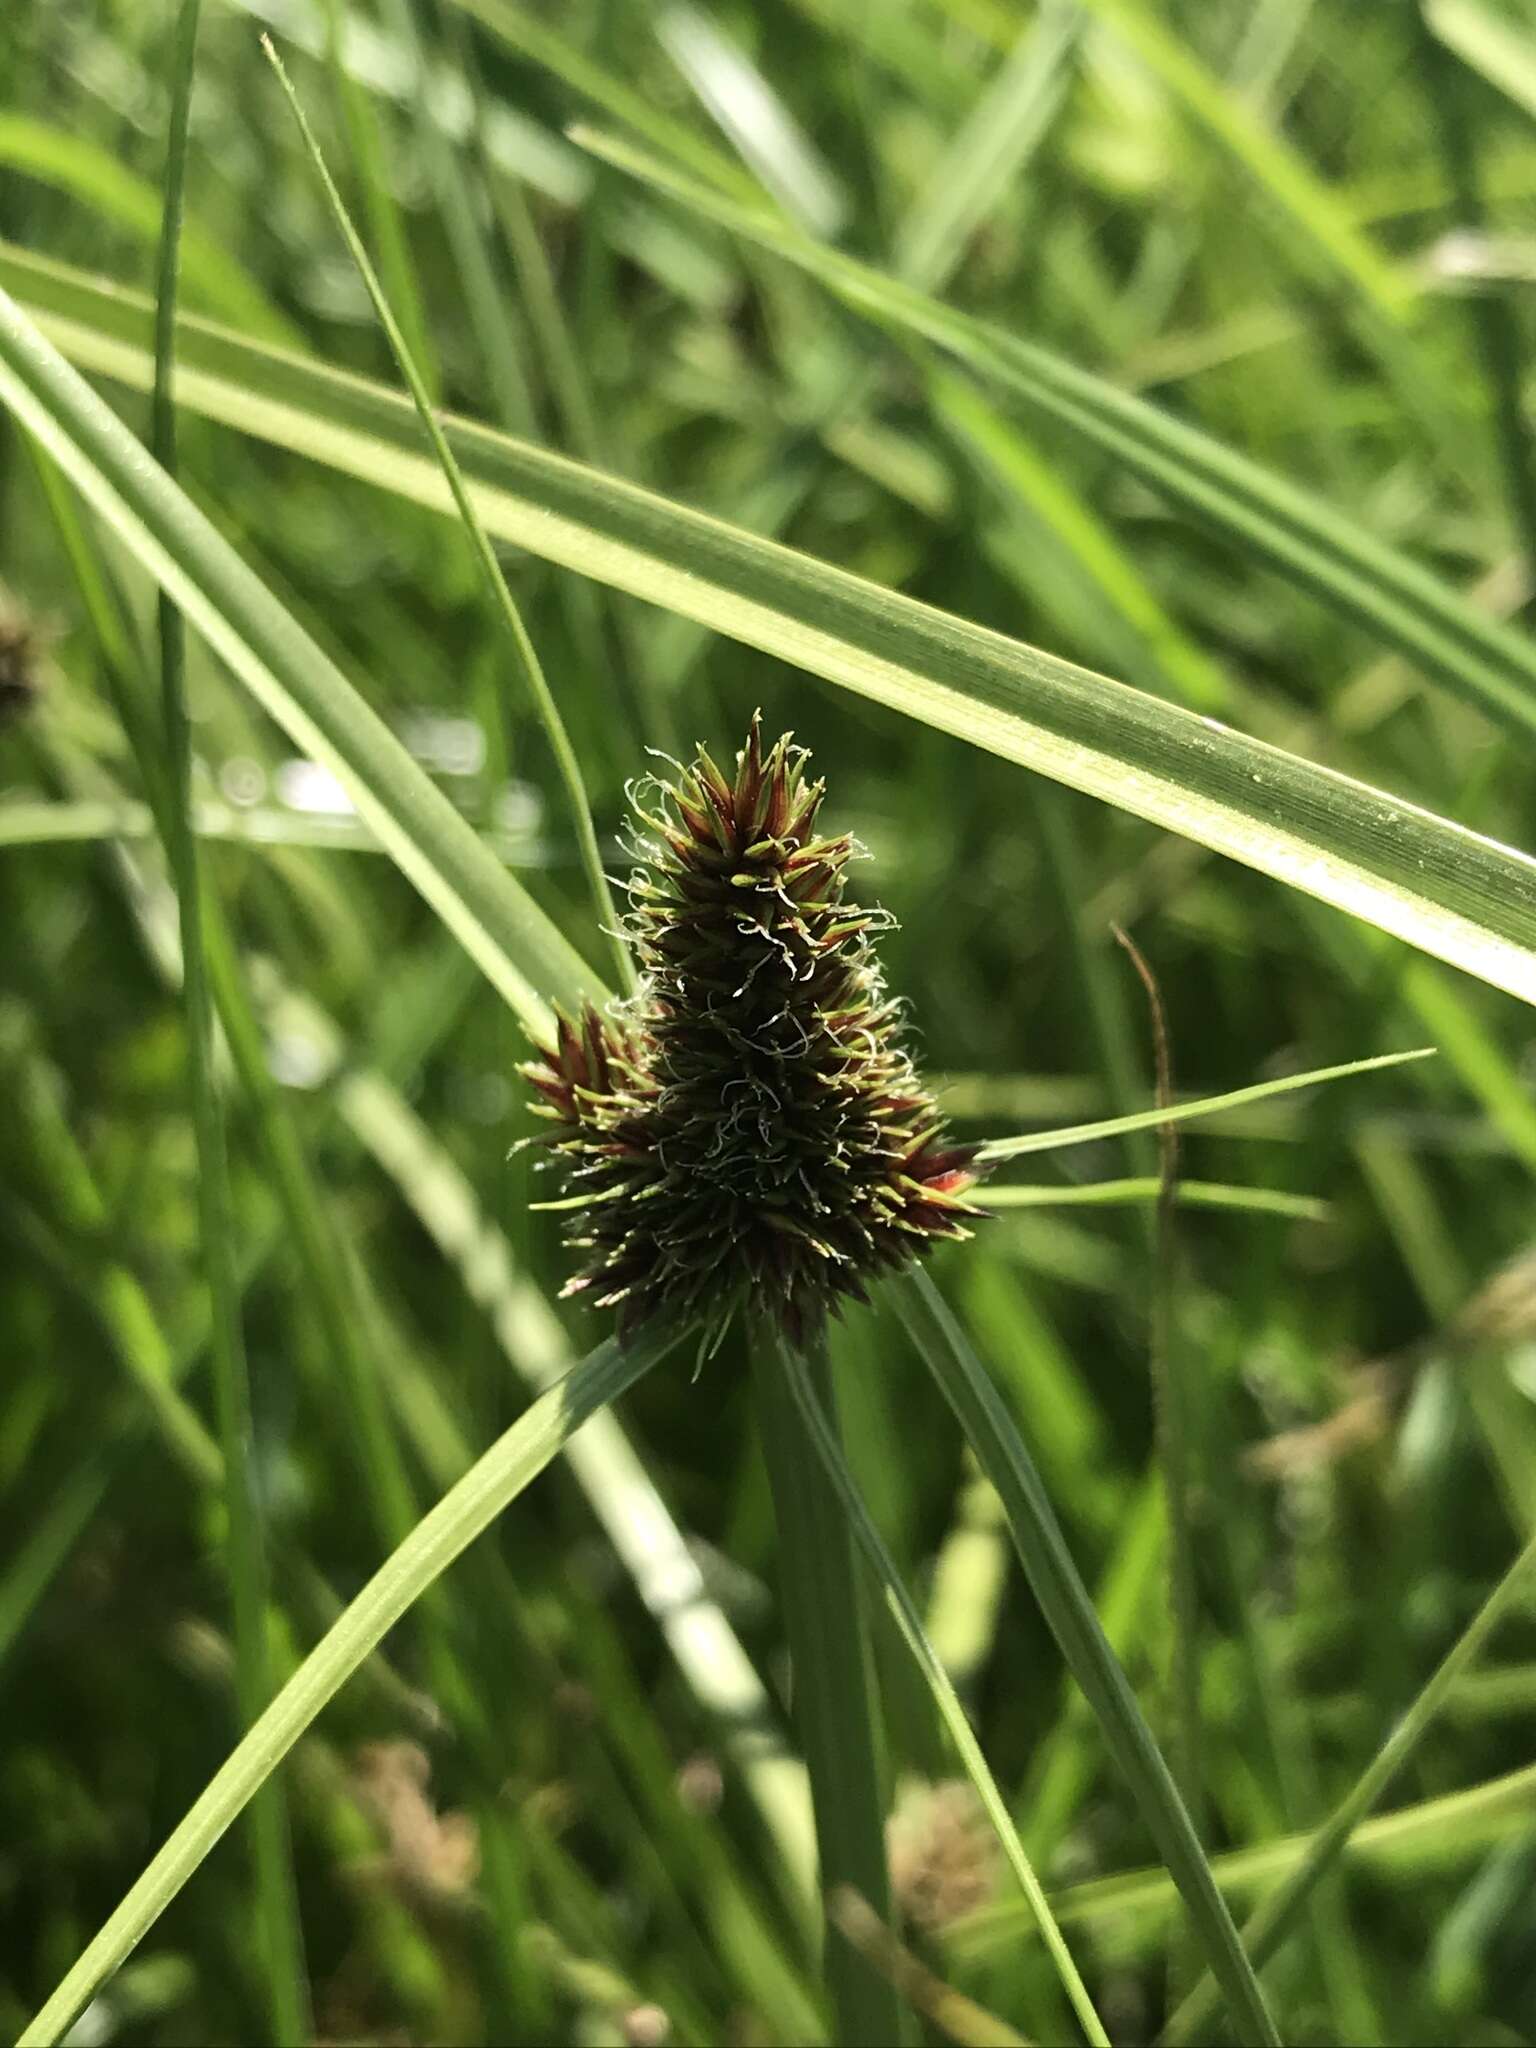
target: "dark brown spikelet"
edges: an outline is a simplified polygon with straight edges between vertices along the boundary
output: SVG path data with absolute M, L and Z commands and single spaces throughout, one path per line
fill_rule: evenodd
M 704 750 L 649 802 L 630 794 L 642 831 L 626 924 L 643 982 L 619 1019 L 559 1017 L 556 1040 L 523 1070 L 540 1096 L 573 1219 L 568 1241 L 585 1255 L 583 1269 L 565 1290 L 617 1309 L 621 1334 L 657 1318 L 719 1330 L 737 1305 L 770 1315 L 796 1343 L 811 1339 L 843 1296 L 864 1300 L 867 1282 L 921 1256 L 935 1238 L 967 1236 L 965 1192 L 978 1178 L 971 1151 L 947 1143 L 942 1120 L 903 1047 L 896 1005 L 886 995 L 871 938 L 885 919 L 844 900 L 845 870 L 855 851 L 851 838 L 817 836 L 823 785 L 805 778 L 806 751 L 781 738 L 765 755 L 757 717 L 730 780 Z

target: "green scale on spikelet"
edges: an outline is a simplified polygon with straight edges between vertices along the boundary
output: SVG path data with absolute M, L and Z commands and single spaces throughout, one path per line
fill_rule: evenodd
M 903 1049 L 896 1006 L 886 994 L 871 937 L 884 918 L 843 900 L 852 839 L 815 833 L 825 785 L 805 779 L 806 752 L 784 736 L 764 755 L 756 716 L 731 781 L 703 748 L 650 807 L 630 793 L 643 832 L 625 928 L 641 972 L 641 990 L 616 1018 L 558 1016 L 555 1042 L 523 1069 L 556 1127 L 548 1139 L 564 1176 L 571 1243 L 586 1259 L 565 1291 L 617 1310 L 622 1334 L 656 1317 L 718 1329 L 739 1304 L 772 1316 L 796 1343 L 811 1339 L 842 1296 L 864 1300 L 867 1281 L 922 1256 L 934 1238 L 967 1236 L 965 1191 L 977 1177 L 970 1151 L 946 1143 L 942 1119 Z

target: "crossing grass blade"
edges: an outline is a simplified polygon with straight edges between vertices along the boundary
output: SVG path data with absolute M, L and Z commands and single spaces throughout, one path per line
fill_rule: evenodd
M 557 763 L 600 931 L 606 934 L 620 989 L 633 993 L 635 971 L 621 934 L 592 819 L 590 803 L 576 753 L 531 638 L 470 498 L 461 472 L 441 428 L 432 397 L 381 286 L 378 275 L 342 201 L 299 100 L 269 37 L 262 44 L 284 91 L 338 227 L 358 269 L 465 528 L 488 601 L 521 684 L 532 701 Z
M 866 1623 L 853 1552 L 853 1539 L 838 1496 L 809 1443 L 804 1419 L 785 1377 L 776 1348 L 753 1360 L 759 1442 L 773 1500 L 781 1601 L 792 1660 L 794 1718 L 812 1787 L 820 1885 L 824 1901 L 851 1886 L 887 1924 L 891 1914 L 877 1709 Z M 826 1926 L 823 1971 L 835 2018 L 834 2040 L 851 2048 L 882 2048 L 908 2039 L 903 2005 L 887 1980 L 830 1920 Z M 824 1353 L 815 1364 L 823 1389 L 830 1384 Z
M 0 397 L 145 565 L 261 704 L 303 749 L 334 768 L 369 826 L 524 1022 L 542 1029 L 547 996 L 573 999 L 602 985 L 335 666 L 121 423 L 47 343 L 10 299 L 0 292 Z
M 1536 1564 L 1535 1538 L 1521 1550 L 1366 1767 L 1323 1824 L 1311 1836 L 1302 1855 L 1275 1890 L 1266 1896 L 1243 1930 L 1244 1943 L 1256 1969 L 1280 1946 L 1320 1881 L 1327 1875 L 1359 1826 L 1417 1750 L 1448 1701 L 1459 1680 L 1471 1668 L 1499 1624 L 1528 1593 L 1532 1569 Z M 1164 2038 L 1170 2044 L 1190 2044 L 1208 2022 L 1214 2006 L 1213 1987 L 1208 1978 L 1196 1986 L 1167 2022 Z
M 224 1472 L 225 1548 L 233 1638 L 237 1727 L 250 1727 L 271 1699 L 273 1677 L 267 1618 L 269 1599 L 268 1534 L 253 1467 L 251 1383 L 236 1275 L 235 1223 L 226 1130 L 213 1069 L 213 1011 L 205 931 L 220 918 L 217 896 L 209 893 L 192 821 L 193 755 L 187 700 L 185 623 L 170 593 L 162 588 L 158 609 L 161 730 L 166 771 L 162 823 L 176 891 L 184 968 L 183 1003 L 188 1090 L 197 1161 L 199 1248 L 207 1280 L 215 1405 Z M 311 2031 L 308 1978 L 289 1835 L 286 1787 L 274 1780 L 263 1786 L 251 1804 L 248 1829 L 259 1962 L 267 2023 L 278 2040 L 301 2039 Z M 152 391 L 151 438 L 155 459 L 175 478 L 177 417 L 172 388 L 189 123 L 201 0 L 180 0 L 173 46 L 163 217 L 156 266 L 155 372 Z
M 979 1157 L 987 1165 L 1027 1154 L 1110 1138 L 1163 1125 L 1185 1122 L 1247 1107 L 1267 1098 L 1436 1056 L 1434 1047 L 1378 1055 L 1251 1085 L 1225 1093 L 1081 1125 L 1032 1132 L 988 1142 L 980 1148 Z
M 1084 438 L 1208 524 L 1247 554 L 1280 572 L 1408 655 L 1423 671 L 1467 697 L 1491 717 L 1528 737 L 1536 728 L 1536 651 L 1521 634 L 1479 615 L 1424 569 L 1330 506 L 1201 431 L 1041 347 L 958 311 L 797 231 L 760 208 L 743 206 L 621 142 L 582 129 L 576 137 L 594 154 L 733 233 L 771 250 L 816 278 L 842 302 L 900 340 L 934 343 L 992 385 Z
M 1351 1835 L 1344 1854 L 1359 1871 L 1409 1881 L 1480 1858 L 1486 1851 L 1529 1834 L 1536 1803 L 1536 1765 L 1526 1767 L 1368 1819 Z M 1052 1907 L 1063 1926 L 1112 1927 L 1139 1946 L 1160 1941 L 1180 1896 L 1165 1870 L 1145 1868 L 1088 1880 L 1052 1893 Z M 1299 1865 L 1315 1837 L 1302 1832 L 1215 1857 L 1212 1868 L 1225 1894 L 1243 1898 L 1284 1881 Z M 948 1941 L 957 1958 L 983 1959 L 1027 1932 L 1026 1909 L 1009 1899 L 955 1924 Z
M 448 433 L 487 531 L 774 655 L 900 713 L 1059 780 L 1265 872 L 1514 994 L 1536 1003 L 1536 860 L 1390 795 L 1062 660 L 489 429 L 457 422 Z M 452 501 L 438 467 L 420 448 L 410 402 L 376 385 L 188 321 L 180 340 L 180 400 L 208 416 L 440 509 Z M 131 437 L 70 373 L 14 304 L 0 304 L 0 395 L 66 450 L 80 472 L 125 520 L 124 534 L 156 571 L 183 579 L 174 549 L 207 526 L 189 507 L 172 512 L 153 480 L 133 468 Z M 509 901 L 506 876 L 488 881 L 489 856 L 435 798 L 432 837 L 454 840 L 452 890 L 422 866 L 392 767 L 359 805 L 422 890 L 452 908 L 457 930 L 519 1007 L 534 1001 L 526 974 L 507 975 L 512 928 L 547 962 L 541 986 L 557 995 L 581 978 L 568 948 Z M 134 385 L 148 380 L 140 312 L 131 295 L 104 289 L 59 266 L 0 251 L 0 276 L 21 287 L 78 361 Z M 355 756 L 363 734 L 352 709 L 332 732 L 338 699 L 330 666 L 325 687 L 304 686 L 288 707 L 308 735 Z M 216 576 L 238 581 L 244 620 L 248 575 L 225 549 Z M 252 687 L 274 707 L 289 700 L 262 672 Z M 1420 577 L 1458 618 L 1460 602 Z M 1504 680 L 1510 703 L 1527 704 L 1514 681 Z M 1536 656 L 1509 634 L 1534 676 Z M 374 772 L 380 732 L 366 742 Z M 159 535 L 175 531 L 170 556 Z
M 610 1341 L 599 1347 L 532 1405 L 422 1520 L 356 1597 L 230 1756 L 23 2033 L 18 2048 L 46 2048 L 58 2039 L 105 1979 L 122 1963 L 331 1698 L 414 1602 L 539 1474 L 592 1415 L 618 1398 L 659 1360 L 667 1345 L 654 1339 L 620 1348 Z
M 1089 2042 L 1108 2048 L 1108 2037 L 1061 1933 L 955 1689 L 938 1657 L 892 1559 L 865 1506 L 842 1449 L 831 1428 L 802 1356 L 781 1344 L 778 1356 L 811 1442 L 840 1501 L 848 1524 L 883 1590 L 889 1610 L 932 1695 L 934 1703 L 1000 1843 L 1062 1984 Z
M 1031 1456 L 989 1378 L 926 1273 L 921 1270 L 900 1285 L 902 1320 L 1001 1499 L 1019 1559 L 1061 1652 L 1094 1712 L 1112 1754 L 1140 1807 L 1227 2005 L 1234 2028 L 1243 2041 L 1277 2044 L 1279 2038 L 1229 1912 L 1175 1786 L 1071 1557 Z

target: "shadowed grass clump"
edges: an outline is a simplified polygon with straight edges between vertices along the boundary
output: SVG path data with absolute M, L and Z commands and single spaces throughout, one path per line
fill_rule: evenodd
M 947 1143 L 942 1120 L 901 1042 L 898 1008 L 886 992 L 872 941 L 885 916 L 844 900 L 845 869 L 857 850 L 851 836 L 817 836 L 824 783 L 806 779 L 807 752 L 783 736 L 765 753 L 756 716 L 730 780 L 703 747 L 672 783 L 657 783 L 655 804 L 631 791 L 642 827 L 626 928 L 643 975 L 640 993 L 615 1022 L 589 1008 L 579 1022 L 560 1016 L 554 1043 L 523 1069 L 539 1093 L 575 1217 L 568 1241 L 588 1256 L 567 1290 L 619 1311 L 621 1332 L 659 1316 L 719 1330 L 742 1302 L 770 1315 L 795 1343 L 808 1342 L 843 1296 L 863 1300 L 868 1280 L 919 1258 L 935 1238 L 967 1235 L 965 1191 L 977 1177 L 972 1151 Z

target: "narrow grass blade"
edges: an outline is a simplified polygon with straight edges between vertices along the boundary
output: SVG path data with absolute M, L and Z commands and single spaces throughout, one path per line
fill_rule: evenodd
M 1048 1625 L 1089 1702 L 1162 1855 L 1226 2001 L 1234 2028 L 1245 2043 L 1277 2044 L 1279 2039 L 1229 1913 L 1175 1787 L 1073 1562 L 1031 1457 L 1000 1398 L 927 1275 L 920 1270 L 900 1287 L 903 1320 L 1003 1503 L 1017 1552 Z
M 8 298 L 0 292 L 0 396 L 169 592 L 189 619 L 300 747 L 333 767 L 348 788 L 362 817 L 512 1007 L 536 1031 L 545 1025 L 545 992 L 572 1002 L 601 984 L 336 668 L 120 422 L 55 353 Z
M 162 589 L 158 611 L 168 853 L 176 888 L 184 969 L 183 995 L 190 1102 L 196 1152 L 199 1247 L 208 1287 L 214 1395 L 223 1465 L 226 1548 L 234 1654 L 234 1689 L 239 1728 L 250 1728 L 270 1701 L 272 1685 L 267 1636 L 268 1574 L 266 1531 L 253 1477 L 251 1390 L 235 1270 L 234 1225 L 224 1124 L 212 1065 L 212 1010 L 204 942 L 205 918 L 218 916 L 216 902 L 204 910 L 201 864 L 192 823 L 192 748 L 185 687 L 185 627 L 172 596 Z M 258 1957 L 268 2024 L 278 2041 L 303 2040 L 311 2030 L 307 1973 L 292 1864 L 284 1786 L 274 1778 L 252 1800 L 249 1821 Z M 168 478 L 176 471 L 176 411 L 171 388 L 189 121 L 201 0 L 181 0 L 174 42 L 164 208 L 156 277 L 155 368 L 151 414 L 151 449 Z
M 843 1508 L 810 1443 L 799 1407 L 775 1352 L 755 1359 L 754 1382 L 763 1453 L 774 1503 L 782 1605 L 791 1650 L 794 1717 L 809 1770 L 814 1805 L 823 1897 L 851 1886 L 887 1924 L 890 1912 L 875 1696 L 850 1534 Z M 834 2039 L 848 2048 L 888 2048 L 908 2038 L 903 2009 L 891 1986 L 835 1927 L 828 1925 L 824 1966 L 835 2015 Z M 823 1355 L 816 1372 L 824 1394 L 831 1381 Z
M 979 1148 L 978 1158 L 988 1164 L 1036 1152 L 1096 1141 L 1166 1124 L 1179 1123 L 1247 1106 L 1272 1096 L 1434 1056 L 1437 1048 L 1429 1047 L 1375 1056 L 1252 1085 L 1223 1094 L 1052 1131 L 1039 1131 L 987 1142 Z
M 1354 1832 L 1416 1750 L 1446 1705 L 1457 1683 L 1477 1658 L 1498 1624 L 1528 1592 L 1532 1568 L 1536 1566 L 1536 1542 L 1533 1538 L 1516 1558 L 1347 1794 L 1307 1842 L 1305 1851 L 1278 1888 L 1264 1900 L 1242 1931 L 1244 1942 L 1255 1969 L 1261 1967 L 1289 1932 L 1320 1879 L 1332 1868 Z M 1169 2021 L 1164 2038 L 1171 2044 L 1189 2043 L 1209 2021 L 1214 2005 L 1214 1988 L 1208 1979 L 1199 1983 Z
M 450 0 L 510 51 L 549 72 L 587 104 L 602 111 L 720 187 L 745 198 L 757 192 L 754 180 L 727 156 L 708 143 L 686 125 L 657 108 L 648 96 L 592 59 L 590 55 L 515 0 Z
M 1082 23 L 1081 11 L 1068 0 L 1049 0 L 1021 34 L 936 165 L 900 226 L 894 251 L 896 271 L 913 283 L 932 287 L 952 269 L 969 238 L 1042 138 L 1062 101 Z
M 509 430 L 532 432 L 536 415 L 522 360 L 517 312 L 504 293 L 476 194 L 457 149 L 439 123 L 434 95 L 426 88 L 429 71 L 425 44 L 412 0 L 385 0 L 384 12 L 402 49 L 408 53 L 417 86 L 410 99 L 411 119 L 430 178 L 457 279 L 464 314 L 496 416 Z
M 390 184 L 383 124 L 374 103 L 345 61 L 347 18 L 342 0 L 324 0 L 325 54 L 335 97 L 341 112 L 347 144 L 386 289 L 413 358 L 436 404 L 441 398 L 441 371 L 430 333 L 404 218 Z
M 357 1596 L 234 1751 L 21 2036 L 19 2048 L 44 2048 L 58 2040 L 77 2012 L 130 1953 L 318 1714 L 409 1607 L 538 1475 L 591 1416 L 618 1398 L 659 1360 L 666 1344 L 635 1342 L 622 1351 L 611 1341 L 601 1346 L 533 1404 L 424 1519 Z
M 1352 1867 L 1389 1878 L 1412 1879 L 1456 1867 L 1511 1839 L 1529 1838 L 1536 1801 L 1536 1765 L 1525 1768 L 1367 1820 L 1352 1835 L 1345 1852 Z M 1144 1947 L 1162 1939 L 1168 1918 L 1179 1906 L 1178 1892 L 1164 1869 L 1147 1868 L 1083 1882 L 1052 1894 L 1053 1908 L 1061 1925 L 1103 1926 Z M 1242 1898 L 1286 1878 L 1305 1855 L 1312 1837 L 1299 1833 L 1217 1856 L 1211 1866 L 1225 1894 Z M 1011 1899 L 955 1925 L 949 1943 L 957 1955 L 982 1958 L 1017 1940 L 1028 1929 L 1025 1909 Z
M 1162 1183 L 1154 1176 L 1138 1176 L 1076 1185 L 983 1186 L 968 1198 L 989 1208 L 1002 1211 L 1021 1208 L 1082 1207 L 1153 1203 L 1158 1200 Z M 1174 1197 L 1182 1206 L 1273 1216 L 1295 1221 L 1325 1221 L 1331 1212 L 1327 1200 L 1283 1191 L 1180 1179 Z
M 1536 574 L 1536 451 L 1525 415 L 1523 359 L 1526 352 L 1522 319 L 1508 283 L 1489 283 L 1467 295 L 1467 316 L 1481 363 L 1504 481 L 1511 527 L 1523 551 L 1527 575 Z M 1416 23 L 1420 44 L 1420 71 L 1453 194 L 1455 233 L 1475 237 L 1485 235 L 1487 226 L 1477 112 L 1472 99 L 1483 91 L 1434 35 L 1432 11 L 1418 10 Z
M 235 808 L 219 799 L 194 804 L 191 827 L 200 838 L 229 842 L 254 850 L 296 848 L 335 853 L 379 855 L 385 850 L 356 820 L 319 817 L 266 804 Z M 132 798 L 35 799 L 18 797 L 0 801 L 0 847 L 143 839 L 157 830 L 151 805 Z M 483 840 L 509 867 L 546 868 L 545 850 L 538 841 L 500 835 L 483 835 Z
M 675 65 L 765 188 L 814 234 L 836 236 L 847 218 L 847 199 L 836 176 L 763 75 L 734 40 L 690 0 L 667 0 L 654 19 L 655 33 Z
M 1082 497 L 1062 480 L 1059 469 L 1036 451 L 1011 420 L 1001 416 L 968 378 L 935 369 L 928 377 L 930 402 L 981 474 L 990 478 L 1072 553 L 1093 588 L 1146 653 L 1146 657 L 1179 700 L 1200 713 L 1228 710 L 1232 693 L 1221 670 L 1188 637 L 1158 599 L 1119 540 Z
M 486 595 L 550 745 L 562 781 L 598 925 L 609 941 L 621 991 L 633 993 L 636 971 L 619 929 L 619 920 L 606 877 L 579 762 L 520 611 L 514 601 L 439 421 L 434 403 L 384 294 L 373 264 L 349 216 L 285 70 L 269 37 L 262 44 L 287 98 L 341 234 L 358 269 L 447 483 L 471 544 Z
M 1011 1816 L 953 1686 L 928 1637 L 898 1571 L 863 1502 L 845 1456 L 830 1427 L 802 1355 L 782 1344 L 778 1355 L 811 1442 L 840 1501 L 847 1523 L 882 1587 L 894 1621 L 920 1669 L 940 1715 L 1017 1880 L 1066 1993 L 1090 2042 L 1109 2048 L 1107 2036 L 1016 1831 Z
M 1122 685 L 598 473 L 483 429 L 457 423 L 448 431 L 488 531 L 765 651 L 915 719 L 1030 767 L 1272 875 L 1536 1003 L 1536 861 L 1394 797 Z M 378 387 L 190 322 L 182 330 L 178 395 L 200 411 L 435 507 L 452 503 L 438 466 L 419 450 L 419 429 L 410 403 Z M 131 384 L 148 381 L 139 314 L 130 295 L 94 287 L 69 271 L 0 249 L 0 271 L 48 311 L 50 327 L 81 360 Z M 55 436 L 54 389 L 67 372 L 15 308 L 0 299 L 0 395 Z M 572 986 L 568 947 L 565 971 L 543 974 L 542 985 L 558 996 Z M 397 827 L 388 837 L 396 859 L 420 861 Z M 70 383 L 65 418 L 90 396 Z M 148 533 L 137 545 L 154 563 L 165 559 Z M 1536 727 L 1536 654 L 1533 665 L 1532 722 Z M 492 927 L 505 933 L 505 899 Z

